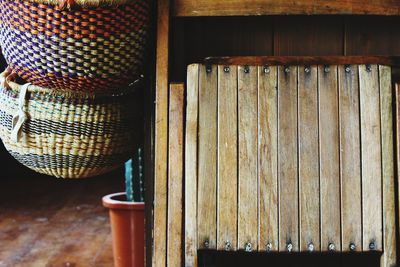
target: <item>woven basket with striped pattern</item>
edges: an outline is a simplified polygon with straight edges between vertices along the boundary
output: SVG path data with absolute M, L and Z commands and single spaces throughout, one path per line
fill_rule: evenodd
M 0 0 L 0 46 L 9 66 L 25 80 L 35 85 L 53 89 L 92 92 L 114 91 L 127 85 L 142 73 L 149 20 L 149 0 L 78 0 L 74 1 L 70 0 Z
M 8 73 L 4 71 L 0 76 L 0 136 L 6 148 L 12 156 L 24 165 L 40 173 L 65 178 L 80 178 L 98 175 L 113 170 L 122 164 L 132 155 L 135 132 L 134 126 L 137 121 L 137 117 L 134 113 L 134 101 L 132 94 L 126 95 L 102 96 L 96 97 L 76 94 L 56 93 L 47 89 L 27 84 L 23 85 L 6 80 Z

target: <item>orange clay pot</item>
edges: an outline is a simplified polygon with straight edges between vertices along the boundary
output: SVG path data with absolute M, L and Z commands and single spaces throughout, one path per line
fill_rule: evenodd
M 121 192 L 104 196 L 102 200 L 105 207 L 109 209 L 110 220 L 112 233 L 113 247 L 114 263 L 115 267 L 144 267 L 144 250 L 145 246 L 144 239 L 145 232 L 144 219 L 144 202 L 130 202 L 126 201 L 125 193 Z

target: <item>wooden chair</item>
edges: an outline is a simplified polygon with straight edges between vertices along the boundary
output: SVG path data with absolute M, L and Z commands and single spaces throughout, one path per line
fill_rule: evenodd
M 382 266 L 395 266 L 396 237 L 392 113 L 392 92 L 390 60 L 382 58 L 338 57 L 314 58 L 257 58 L 208 59 L 204 64 L 193 64 L 188 67 L 187 89 L 185 163 L 185 266 L 197 266 L 197 249 L 293 252 L 346 252 L 377 251 L 383 253 Z

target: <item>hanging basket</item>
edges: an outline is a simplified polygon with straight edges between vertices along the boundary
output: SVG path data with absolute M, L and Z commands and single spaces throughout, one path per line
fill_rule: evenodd
M 142 73 L 145 54 L 145 49 L 149 19 L 149 0 L 0 0 L 0 46 L 8 64 L 23 79 L 37 86 L 61 90 L 69 90 L 87 92 L 110 92 L 122 88 L 134 80 Z
M 51 90 L 27 84 L 22 85 L 15 82 L 8 81 L 6 71 L 0 74 L 0 136 L 8 152 L 22 164 L 40 173 L 63 178 L 80 178 L 98 175 L 112 170 L 120 166 L 132 155 L 134 138 L 136 132 L 134 126 L 137 121 L 132 94 L 94 97 L 81 94 L 55 93 Z

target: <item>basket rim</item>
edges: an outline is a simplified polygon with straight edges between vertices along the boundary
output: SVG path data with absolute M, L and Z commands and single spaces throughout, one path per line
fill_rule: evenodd
M 30 84 L 28 88 L 28 92 L 33 92 L 53 95 L 56 96 L 62 96 L 70 98 L 93 99 L 103 97 L 119 97 L 123 96 L 130 95 L 135 91 L 142 85 L 144 77 L 142 75 L 129 86 L 134 86 L 133 90 L 129 91 L 125 90 L 120 92 L 103 92 L 99 93 L 93 92 L 88 92 L 65 90 L 54 89 L 46 88 Z M 6 88 L 16 92 L 20 91 L 23 84 L 20 84 L 14 81 L 18 74 L 12 72 L 12 71 L 8 68 L 0 74 L 0 85 L 2 88 Z
M 141 1 L 148 2 L 150 1 L 148 0 L 23 0 L 25 1 L 34 3 L 50 5 L 57 6 L 64 8 L 70 8 L 74 6 L 83 7 L 83 8 L 88 7 L 114 6 L 122 5 Z

